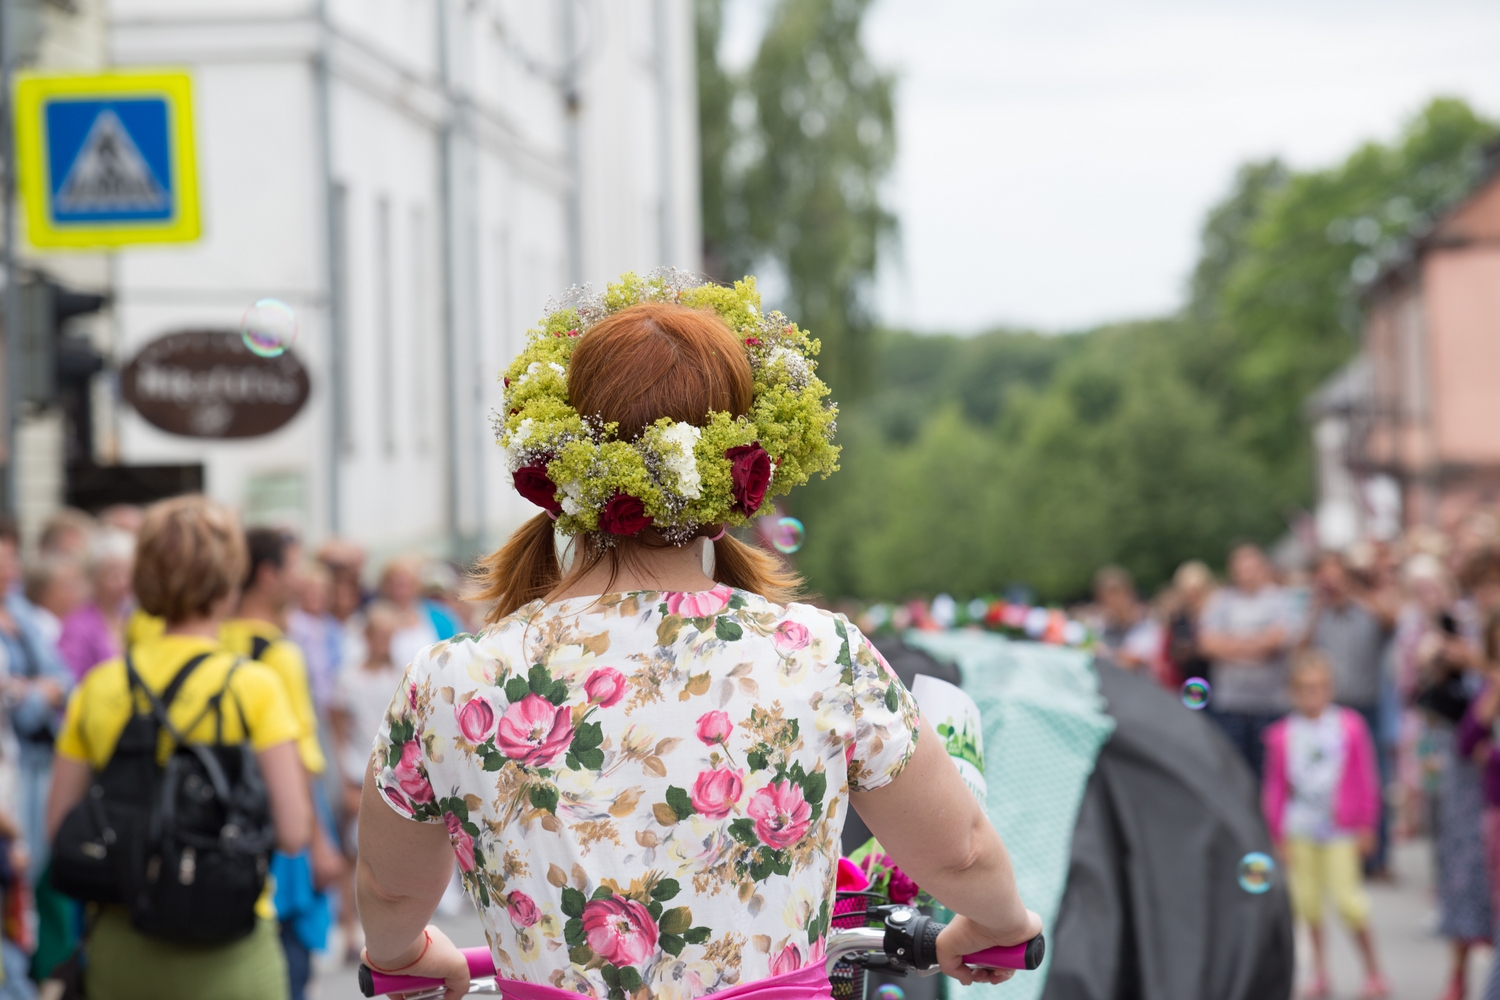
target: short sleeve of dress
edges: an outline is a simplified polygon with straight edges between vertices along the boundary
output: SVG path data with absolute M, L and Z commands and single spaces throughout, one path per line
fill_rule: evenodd
M 844 677 L 851 689 L 855 737 L 847 750 L 850 791 L 870 791 L 891 783 L 903 769 L 915 751 L 920 722 L 920 712 L 914 698 L 879 652 L 859 630 L 840 616 L 836 621 L 836 629 L 842 632 L 849 662 Z M 840 649 L 841 660 L 846 650 Z
M 444 821 L 429 776 L 423 737 L 427 730 L 434 694 L 426 677 L 427 664 L 423 656 L 418 656 L 407 668 L 388 707 L 385 717 L 375 737 L 373 749 L 375 784 L 381 796 L 394 811 L 407 818 L 423 822 L 439 823 Z

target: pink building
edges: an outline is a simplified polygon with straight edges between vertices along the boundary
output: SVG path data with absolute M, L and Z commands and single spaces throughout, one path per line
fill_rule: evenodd
M 1331 380 L 1309 401 L 1319 465 L 1319 530 L 1325 545 L 1420 524 L 1449 528 L 1474 509 L 1500 502 L 1500 156 L 1490 155 L 1482 181 L 1400 260 L 1387 268 L 1366 291 L 1362 353 Z

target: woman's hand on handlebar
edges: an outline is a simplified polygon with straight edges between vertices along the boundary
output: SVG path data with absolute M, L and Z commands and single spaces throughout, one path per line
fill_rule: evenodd
M 1024 923 L 1013 929 L 999 932 L 987 929 L 959 914 L 938 936 L 936 946 L 939 965 L 943 973 L 966 985 L 977 982 L 995 984 L 1009 980 L 1016 970 L 970 967 L 963 963 L 962 956 L 998 946 L 1009 946 L 1024 943 L 1042 932 L 1042 921 L 1037 913 L 1026 910 Z
M 468 992 L 471 981 L 469 966 L 465 956 L 443 931 L 430 925 L 425 929 L 431 940 L 419 959 L 408 967 L 400 968 L 398 974 L 403 976 L 424 977 L 443 980 L 445 985 L 444 1000 L 459 1000 Z M 363 957 L 368 965 L 371 958 L 367 952 Z

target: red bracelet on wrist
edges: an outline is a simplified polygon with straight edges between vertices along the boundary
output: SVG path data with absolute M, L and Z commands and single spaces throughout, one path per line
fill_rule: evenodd
M 365 949 L 364 962 L 372 971 L 385 975 L 391 975 L 398 974 L 411 968 L 422 960 L 430 946 L 431 942 L 430 930 L 424 928 L 424 946 L 417 958 L 403 966 L 392 969 L 386 969 L 378 966 L 370 959 L 367 948 Z

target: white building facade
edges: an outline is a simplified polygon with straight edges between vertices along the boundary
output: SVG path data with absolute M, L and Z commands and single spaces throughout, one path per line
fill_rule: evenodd
M 494 544 L 534 511 L 511 488 L 488 418 L 501 399 L 497 377 L 549 300 L 574 282 L 600 285 L 627 270 L 699 266 L 700 236 L 692 7 L 688 0 L 109 0 L 99 11 L 107 65 L 187 67 L 193 76 L 203 235 L 195 244 L 120 250 L 100 269 L 114 302 L 102 335 L 118 366 L 160 335 L 190 329 L 235 329 L 250 303 L 270 296 L 290 304 L 299 318 L 294 352 L 311 374 L 310 401 L 289 424 L 263 437 L 226 441 L 173 436 L 149 424 L 121 401 L 111 404 L 112 458 L 127 464 L 203 463 L 206 492 L 243 510 L 248 520 L 290 523 L 311 539 L 341 534 L 383 552 L 414 547 L 461 556 Z M 33 257 L 43 269 L 65 272 L 83 265 Z

